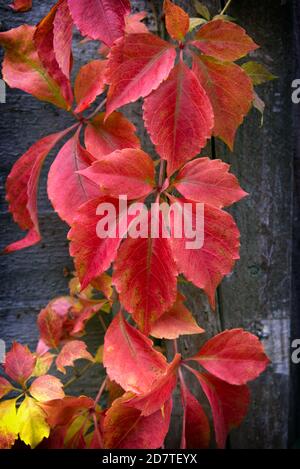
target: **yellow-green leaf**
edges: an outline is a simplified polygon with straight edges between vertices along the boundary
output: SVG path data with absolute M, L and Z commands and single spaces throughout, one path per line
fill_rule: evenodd
M 48 437 L 50 432 L 50 428 L 45 419 L 46 416 L 44 412 L 37 402 L 32 398 L 27 396 L 21 404 L 18 410 L 17 415 L 18 422 L 19 426 L 19 435 L 21 440 L 26 444 L 31 446 L 31 448 L 35 448 L 43 439 Z
M 190 18 L 190 23 L 189 32 L 193 31 L 197 26 L 204 24 L 207 22 L 204 18 Z
M 242 67 L 251 79 L 254 85 L 259 85 L 272 80 L 278 78 L 274 75 L 261 64 L 253 61 L 250 61 L 243 64 Z

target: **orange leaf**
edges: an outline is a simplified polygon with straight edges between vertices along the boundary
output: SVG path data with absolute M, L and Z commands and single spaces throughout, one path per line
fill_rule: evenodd
M 29 378 L 32 374 L 34 369 L 36 359 L 27 347 L 20 344 L 15 341 L 12 346 L 10 351 L 6 354 L 4 366 L 4 370 L 7 375 L 13 380 L 23 385 Z
M 214 136 L 221 138 L 232 150 L 236 131 L 251 108 L 254 97 L 253 86 L 251 80 L 243 69 L 237 65 L 232 63 L 224 63 L 207 56 L 193 54 L 193 70 L 209 97 L 213 108 L 215 123 L 213 131 Z
M 233 23 L 219 19 L 210 21 L 200 28 L 194 36 L 195 40 L 190 43 L 197 47 L 205 54 L 224 61 L 234 61 L 246 55 L 259 47 L 246 33 L 244 29 Z
M 63 373 L 66 373 L 65 366 L 74 366 L 74 361 L 78 359 L 84 359 L 94 361 L 93 357 L 87 350 L 86 344 L 82 341 L 77 340 L 73 340 L 65 344 L 57 357 L 56 362 L 57 369 Z
M 175 339 L 182 335 L 198 334 L 205 332 L 201 327 L 199 327 L 191 312 L 185 307 L 184 303 L 185 297 L 178 293 L 176 301 L 173 306 L 158 319 L 153 325 L 150 332 L 150 335 L 157 338 Z
M 163 8 L 166 16 L 166 24 L 167 30 L 170 36 L 175 40 L 182 41 L 189 30 L 189 17 L 187 13 L 181 8 L 175 5 L 169 0 L 164 0 Z
M 65 395 L 63 389 L 63 385 L 59 379 L 53 376 L 49 375 L 43 375 L 34 380 L 29 389 L 30 394 L 38 401 L 43 402 L 49 401 L 55 399 L 62 399 Z

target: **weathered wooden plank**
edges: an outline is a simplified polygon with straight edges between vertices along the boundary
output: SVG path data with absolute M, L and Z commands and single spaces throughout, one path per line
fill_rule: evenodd
M 227 277 L 220 287 L 223 323 L 226 328 L 243 327 L 258 335 L 263 341 L 272 363 L 267 372 L 251 385 L 253 399 L 248 416 L 241 428 L 232 433 L 231 446 L 238 448 L 286 448 L 288 438 L 289 388 L 289 346 L 291 307 L 292 188 L 292 134 L 290 87 L 292 79 L 291 70 L 291 2 L 282 2 L 243 0 L 232 4 L 229 13 L 234 16 L 262 48 L 251 56 L 266 65 L 279 78 L 272 83 L 262 86 L 258 93 L 266 103 L 266 109 L 263 128 L 259 126 L 259 116 L 254 110 L 239 130 L 233 154 L 226 151 L 225 160 L 231 163 L 233 172 L 239 177 L 242 187 L 250 193 L 249 197 L 236 205 L 231 211 L 241 231 L 241 258 L 231 276 Z M 217 145 L 218 154 L 224 159 L 223 145 Z

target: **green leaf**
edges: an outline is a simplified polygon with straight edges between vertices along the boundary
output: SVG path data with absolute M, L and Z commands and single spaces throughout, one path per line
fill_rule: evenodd
M 194 7 L 199 15 L 206 19 L 208 21 L 210 20 L 211 16 L 209 11 L 207 7 L 202 3 L 198 0 L 193 0 Z
M 242 67 L 251 79 L 254 85 L 259 85 L 272 80 L 278 78 L 274 75 L 261 64 L 253 61 L 250 61 L 243 64 Z

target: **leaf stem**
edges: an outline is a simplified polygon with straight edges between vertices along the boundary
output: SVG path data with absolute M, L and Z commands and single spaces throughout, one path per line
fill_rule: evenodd
M 104 106 L 107 100 L 107 98 L 103 99 L 105 100 L 102 100 L 93 112 L 85 118 L 86 120 L 90 120 L 96 116 Z
M 220 15 L 224 15 L 227 10 L 229 7 L 232 1 L 233 0 L 228 0 L 224 7 L 220 13 Z
M 94 402 L 94 406 L 95 408 L 98 403 L 102 395 L 106 385 L 107 381 L 107 376 L 103 381 L 100 387 L 97 395 Z
M 160 190 L 163 185 L 165 177 L 166 167 L 166 160 L 164 160 L 162 159 L 160 163 L 159 178 L 158 183 L 158 187 Z
M 64 385 L 64 387 L 65 389 L 70 386 L 76 381 L 84 375 L 94 364 L 93 362 L 90 362 L 86 365 L 68 381 Z

